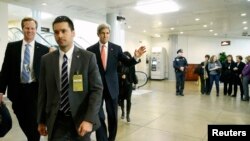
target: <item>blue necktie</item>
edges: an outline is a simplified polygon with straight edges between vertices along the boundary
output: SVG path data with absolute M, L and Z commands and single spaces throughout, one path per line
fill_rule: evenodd
M 25 47 L 24 57 L 23 60 L 22 73 L 21 78 L 22 76 L 22 82 L 24 83 L 28 83 L 30 79 L 30 46 L 31 46 L 30 44 L 26 44 Z
M 62 68 L 61 77 L 61 89 L 60 104 L 60 110 L 65 113 L 66 113 L 70 110 L 69 97 L 68 99 L 69 88 L 68 73 L 68 61 L 67 63 L 68 59 L 67 57 L 64 53 L 63 60 Z

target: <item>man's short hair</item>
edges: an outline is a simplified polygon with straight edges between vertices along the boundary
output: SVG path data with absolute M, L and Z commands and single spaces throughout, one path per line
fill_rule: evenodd
M 26 17 L 22 19 L 21 24 L 22 30 L 24 27 L 24 23 L 28 21 L 34 21 L 36 25 L 36 30 L 38 26 L 38 25 L 37 21 L 34 19 L 30 17 Z
M 56 18 L 55 19 L 53 22 L 52 27 L 53 25 L 53 28 L 56 23 L 67 22 L 71 30 L 74 31 L 74 25 L 72 21 L 69 17 L 65 16 L 59 16 Z

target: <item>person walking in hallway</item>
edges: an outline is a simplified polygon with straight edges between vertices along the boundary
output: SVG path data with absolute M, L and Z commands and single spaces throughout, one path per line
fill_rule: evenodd
M 127 122 L 129 122 L 131 121 L 130 117 L 131 105 L 132 88 L 133 90 L 132 86 L 133 84 L 137 84 L 138 82 L 135 72 L 135 66 L 129 66 L 131 67 L 126 66 L 122 63 L 120 62 L 118 66 L 119 82 L 119 101 L 121 108 L 122 113 L 121 115 L 121 119 L 124 119 L 125 117 L 124 102 L 126 99 L 126 116 Z M 131 54 L 129 52 L 125 51 L 124 53 L 128 58 L 132 58 Z
M 73 45 L 73 39 L 75 35 L 74 25 L 71 19 L 65 16 L 58 16 L 54 21 L 52 25 L 54 32 L 55 39 L 59 46 L 59 50 L 54 51 L 44 56 L 41 61 L 41 69 L 39 85 L 38 108 L 38 117 L 37 119 L 39 124 L 38 129 L 39 133 L 44 136 L 48 135 L 48 141 L 90 141 L 90 133 L 100 126 L 100 122 L 98 116 L 99 109 L 101 105 L 103 87 L 97 64 L 96 63 L 96 58 L 94 54 L 88 51 L 81 49 Z
M 183 50 L 181 49 L 180 48 L 177 52 L 178 56 L 174 59 L 173 66 L 175 70 L 176 80 L 176 95 L 184 96 L 183 92 L 184 88 L 185 80 L 185 72 L 188 65 L 186 58 L 183 55 Z
M 38 127 L 36 118 L 37 114 L 38 83 L 39 79 L 40 63 L 41 57 L 45 54 L 49 52 L 49 48 L 35 41 L 35 37 L 37 30 L 38 24 L 36 20 L 32 18 L 27 17 L 22 19 L 21 24 L 22 29 L 24 37 L 23 40 L 8 43 L 6 50 L 1 72 L 0 75 L 0 101 L 7 88 L 7 96 L 12 103 L 12 108 L 17 118 L 18 122 L 28 141 L 40 141 L 40 136 L 37 130 L 37 126 Z
M 132 66 L 138 63 L 138 59 L 145 53 L 145 47 L 141 47 L 134 52 L 134 57 L 130 58 L 123 54 L 121 47 L 109 41 L 111 27 L 107 24 L 100 24 L 97 29 L 97 34 L 99 38 L 99 42 L 87 48 L 88 51 L 95 53 L 97 60 L 97 62 L 101 76 L 104 88 L 103 93 L 103 101 L 105 101 L 108 123 L 108 131 L 105 121 L 105 116 L 104 111 L 102 105 L 99 114 L 100 121 L 102 126 L 96 131 L 96 135 L 97 141 L 115 141 L 116 136 L 117 132 L 118 116 L 117 114 L 118 110 L 118 102 L 119 88 L 117 68 L 118 62 L 120 61 L 128 66 Z

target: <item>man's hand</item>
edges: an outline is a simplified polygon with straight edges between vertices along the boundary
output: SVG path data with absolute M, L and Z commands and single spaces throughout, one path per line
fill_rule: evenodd
M 134 55 L 135 59 L 140 58 L 146 51 L 146 50 L 145 46 L 141 46 L 140 48 L 135 50 Z
M 78 134 L 81 136 L 83 136 L 89 132 L 91 132 L 93 128 L 93 124 L 89 122 L 85 121 L 83 121 L 80 125 L 80 127 L 78 129 Z
M 0 93 L 0 105 L 2 103 L 3 99 L 3 93 Z
M 45 124 L 39 124 L 38 127 L 38 133 L 39 131 L 40 135 L 45 136 L 47 136 L 48 132 L 47 133 L 47 128 Z
M 184 67 L 180 67 L 180 70 L 183 71 L 184 71 Z

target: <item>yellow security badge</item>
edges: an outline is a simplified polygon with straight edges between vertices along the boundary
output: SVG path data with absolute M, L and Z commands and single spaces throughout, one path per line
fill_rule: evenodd
M 76 92 L 83 91 L 83 80 L 82 75 L 74 75 L 73 78 L 73 91 Z

